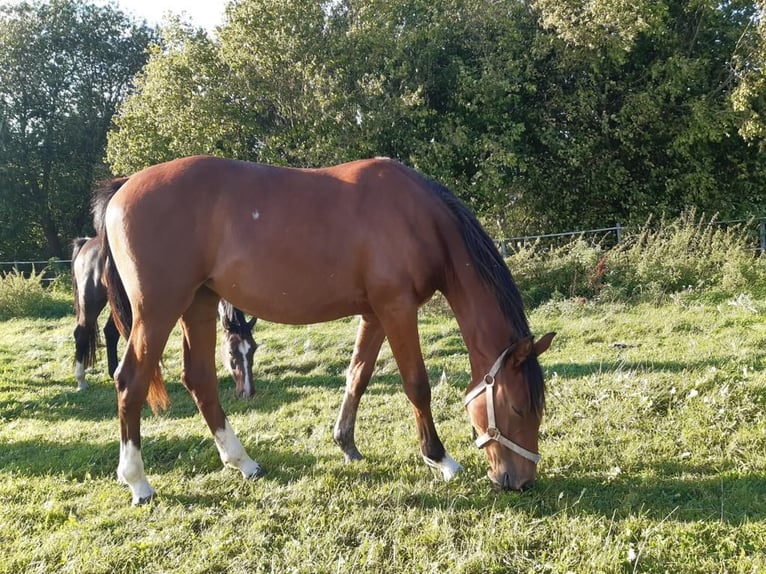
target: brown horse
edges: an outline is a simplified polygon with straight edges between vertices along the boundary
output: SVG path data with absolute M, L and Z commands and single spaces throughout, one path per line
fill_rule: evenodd
M 538 433 L 544 406 L 544 383 L 537 357 L 549 347 L 553 333 L 533 342 L 518 291 L 496 247 L 471 213 L 446 188 L 389 159 L 374 159 L 320 169 L 290 169 L 208 157 L 189 157 L 154 166 L 135 174 L 115 194 L 108 192 L 93 199 L 97 228 L 105 228 L 108 292 L 122 331 L 129 334 L 128 345 L 115 377 L 122 436 L 118 476 L 130 485 L 134 505 L 150 499 L 156 493 L 146 479 L 140 449 L 140 411 L 145 399 L 155 409 L 165 405 L 168 397 L 157 365 L 172 327 L 180 316 L 183 333 L 183 380 L 210 429 L 224 464 L 239 469 L 246 478 L 261 477 L 263 469 L 249 457 L 226 419 L 217 396 L 214 359 L 216 305 L 221 297 L 264 320 L 292 324 L 316 323 L 356 314 L 362 316 L 347 376 L 345 394 L 333 435 L 348 460 L 361 458 L 353 437 L 357 411 L 384 338 L 388 340 L 414 411 L 422 456 L 448 480 L 460 469 L 438 438 L 431 411 L 431 391 L 418 336 L 417 309 L 439 289 L 452 307 L 468 350 L 473 382 L 467 390 L 467 410 L 490 462 L 489 478 L 503 489 L 523 489 L 532 484 L 536 473 Z
M 104 265 L 101 258 L 102 238 L 98 236 L 90 238 L 78 238 L 73 241 L 72 266 L 72 276 L 74 299 L 74 309 L 77 323 L 74 331 L 75 347 L 75 375 L 80 392 L 88 387 L 85 377 L 85 370 L 96 363 L 98 342 L 98 318 L 107 303 L 107 291 L 102 279 Z M 252 369 L 254 352 L 258 347 L 251 334 L 257 318 L 247 321 L 242 311 L 222 300 L 219 306 L 219 313 L 222 329 L 221 360 L 234 380 L 237 397 L 251 397 L 254 391 Z M 113 376 L 117 366 L 119 332 L 110 313 L 104 328 L 109 375 Z M 125 180 L 116 180 L 113 184 L 118 188 Z

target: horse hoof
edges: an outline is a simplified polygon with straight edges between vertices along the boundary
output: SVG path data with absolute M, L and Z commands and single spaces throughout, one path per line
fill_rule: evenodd
M 246 476 L 245 478 L 250 481 L 255 481 L 262 477 L 266 474 L 266 470 L 258 464 L 257 468 Z
M 352 450 L 354 451 L 344 452 L 345 461 L 347 464 L 364 459 L 360 452 L 356 449 Z
M 88 384 L 86 383 L 78 383 L 77 392 L 80 392 L 85 390 L 88 389 Z
M 153 492 L 147 496 L 134 498 L 132 502 L 132 506 L 136 507 L 145 505 L 155 500 L 156 496 L 156 492 Z

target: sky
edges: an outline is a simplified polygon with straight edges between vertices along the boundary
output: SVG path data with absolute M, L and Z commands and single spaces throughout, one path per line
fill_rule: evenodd
M 187 15 L 194 25 L 203 27 L 212 32 L 216 26 L 222 23 L 225 7 L 227 0 L 100 0 L 98 4 L 115 6 L 124 12 L 140 20 L 145 20 L 150 25 L 157 25 L 168 12 Z

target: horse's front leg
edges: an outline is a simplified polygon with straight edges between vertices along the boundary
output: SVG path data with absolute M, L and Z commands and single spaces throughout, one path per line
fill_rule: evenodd
M 347 372 L 345 393 L 333 434 L 333 438 L 343 451 L 347 462 L 363 459 L 355 444 L 354 433 L 359 403 L 369 383 L 380 349 L 385 338 L 385 334 L 379 320 L 373 315 L 361 317 L 357 333 L 355 346 Z
M 440 471 L 445 480 L 449 480 L 462 468 L 446 451 L 436 431 L 431 409 L 431 390 L 421 351 L 417 323 L 417 307 L 410 309 L 398 308 L 385 317 L 380 316 L 403 381 L 405 393 L 413 406 L 423 459 L 429 466 Z
M 221 459 L 224 465 L 238 469 L 247 478 L 254 479 L 262 476 L 264 472 L 260 465 L 249 457 L 224 414 L 218 395 L 218 384 L 215 369 L 216 318 L 217 297 L 211 292 L 203 289 L 198 292 L 192 304 L 182 316 L 181 323 L 183 334 L 183 382 L 192 395 L 199 410 L 211 431 Z

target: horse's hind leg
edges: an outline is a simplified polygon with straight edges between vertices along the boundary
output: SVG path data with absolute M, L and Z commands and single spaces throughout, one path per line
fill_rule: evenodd
M 75 378 L 77 382 L 77 391 L 83 391 L 89 387 L 85 378 L 86 367 L 90 366 L 91 347 L 95 346 L 96 342 L 96 324 L 82 324 L 78 321 L 73 334 L 75 342 Z
M 345 393 L 342 405 L 339 412 L 333 435 L 334 440 L 343 451 L 347 462 L 363 458 L 355 445 L 354 434 L 355 424 L 360 400 L 366 389 L 372 374 L 377 357 L 385 336 L 382 326 L 376 316 L 370 315 L 361 318 L 357 333 L 355 346 L 347 372 Z
M 141 451 L 140 418 L 142 408 L 149 392 L 150 383 L 163 385 L 160 378 L 159 365 L 160 358 L 174 321 L 168 321 L 160 331 L 156 322 L 152 330 L 139 320 L 134 322 L 123 359 L 116 371 L 114 379 L 117 388 L 118 410 L 121 432 L 120 457 L 117 473 L 118 479 L 130 486 L 133 505 L 145 503 L 155 496 L 155 491 L 150 485 L 145 475 Z
M 393 354 L 398 366 L 403 382 L 405 393 L 413 406 L 422 455 L 428 465 L 441 471 L 445 480 L 449 480 L 462 468 L 445 450 L 436 430 L 431 409 L 431 389 L 421 350 L 417 325 L 417 307 L 398 306 L 385 315 L 380 315 Z
M 103 330 L 105 337 L 106 352 L 107 354 L 108 370 L 110 377 L 113 377 L 118 363 L 118 358 L 117 347 L 120 335 L 113 318 L 111 314 L 110 314 Z
M 263 468 L 248 456 L 241 443 L 231 427 L 222 409 L 218 395 L 218 384 L 215 368 L 215 352 L 218 296 L 206 288 L 201 288 L 197 293 L 192 304 L 182 316 L 181 323 L 183 334 L 183 382 L 192 395 L 198 408 L 212 433 L 222 461 L 225 465 L 239 469 L 246 478 L 258 478 L 264 474 Z

